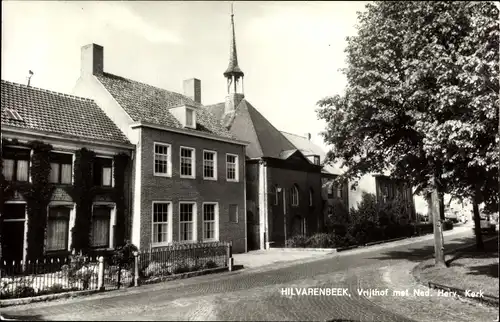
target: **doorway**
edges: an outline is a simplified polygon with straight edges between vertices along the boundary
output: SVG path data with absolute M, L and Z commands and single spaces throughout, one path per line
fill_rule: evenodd
M 4 213 L 2 214 L 3 220 L 1 230 L 2 261 L 12 264 L 13 260 L 17 262 L 23 260 L 24 250 L 25 229 L 26 213 L 26 203 L 6 203 L 4 206 Z

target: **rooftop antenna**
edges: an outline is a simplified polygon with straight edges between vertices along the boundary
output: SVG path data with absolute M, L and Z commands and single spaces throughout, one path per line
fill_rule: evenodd
M 30 82 L 32 77 L 34 74 L 32 70 L 29 70 L 29 76 L 26 78 L 28 78 L 28 82 L 27 86 L 29 87 L 30 86 Z

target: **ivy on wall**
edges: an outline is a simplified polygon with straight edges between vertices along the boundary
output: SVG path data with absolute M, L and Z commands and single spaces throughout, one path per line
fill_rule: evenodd
M 27 232 L 28 240 L 27 259 L 35 259 L 43 257 L 44 251 L 44 247 L 45 233 L 47 221 L 47 207 L 49 203 L 55 186 L 49 183 L 50 167 L 50 151 L 53 149 L 51 145 L 38 141 L 31 141 L 27 143 L 21 143 L 14 139 L 12 140 L 2 139 L 2 149 L 7 145 L 22 146 L 30 148 L 32 152 L 30 170 L 31 182 L 6 182 L 3 172 L 0 178 L 1 184 L 2 194 L 0 202 L 1 206 L 0 211 L 3 213 L 5 201 L 12 198 L 16 191 L 25 199 L 27 208 L 28 224 L 28 228 Z
M 96 195 L 103 194 L 109 195 L 116 204 L 116 247 L 124 244 L 124 235 L 126 227 L 126 215 L 125 182 L 126 170 L 129 160 L 129 156 L 123 153 L 118 154 L 114 156 L 114 176 L 115 184 L 114 188 L 95 187 L 93 181 L 93 166 L 95 155 L 93 151 L 83 148 L 75 152 L 74 175 L 73 185 L 63 187 L 72 198 L 76 205 L 76 211 L 75 224 L 72 230 L 72 243 L 71 248 L 78 252 L 88 252 L 90 248 L 90 240 L 92 205 Z M 3 214 L 5 201 L 13 198 L 16 191 L 25 199 L 27 205 L 28 223 L 28 259 L 38 259 L 44 257 L 44 249 L 48 214 L 47 210 L 56 185 L 48 183 L 51 169 L 50 164 L 50 153 L 52 146 L 39 141 L 34 141 L 26 143 L 21 143 L 16 140 L 2 139 L 2 148 L 7 145 L 27 147 L 32 150 L 30 170 L 31 182 L 23 182 L 7 181 L 3 175 L 3 158 L 0 158 L 0 213 Z

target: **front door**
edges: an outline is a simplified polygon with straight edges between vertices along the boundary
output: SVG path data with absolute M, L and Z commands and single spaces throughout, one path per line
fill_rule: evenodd
M 260 248 L 260 227 L 259 223 L 256 219 L 251 211 L 247 211 L 247 247 L 248 251 L 261 249 Z
M 4 261 L 11 265 L 13 260 L 17 262 L 23 260 L 23 249 L 25 233 L 25 204 L 4 204 L 4 212 L 2 215 L 1 241 L 2 251 L 2 265 Z

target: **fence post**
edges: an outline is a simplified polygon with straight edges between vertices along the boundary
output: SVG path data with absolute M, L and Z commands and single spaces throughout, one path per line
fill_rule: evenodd
M 234 260 L 232 256 L 232 242 L 231 240 L 228 244 L 227 250 L 228 266 L 229 271 L 232 271 L 233 269 Z
M 139 254 L 136 250 L 136 252 L 134 252 L 134 286 L 136 287 L 138 286 L 139 274 Z
M 98 289 L 100 290 L 104 290 L 104 260 L 103 256 L 100 256 L 98 259 L 99 264 L 98 269 Z

